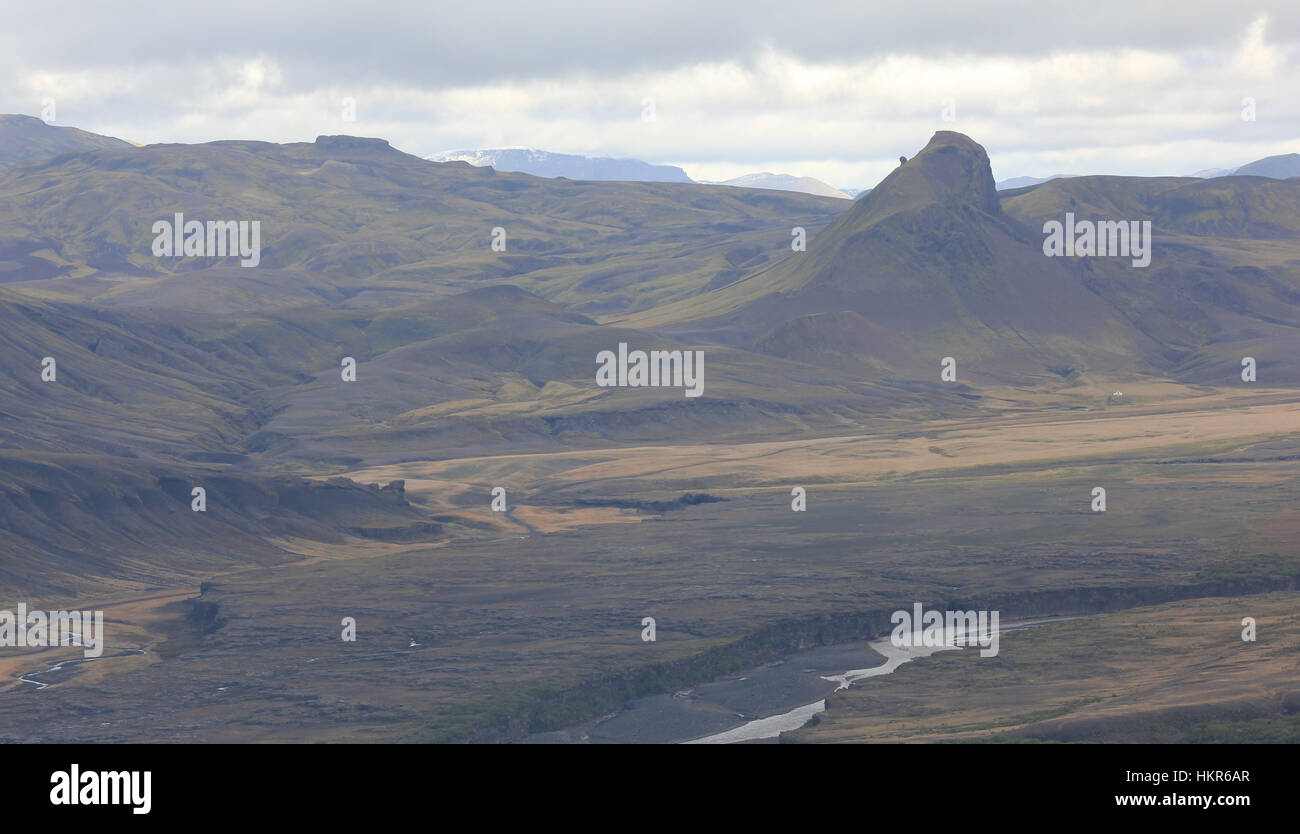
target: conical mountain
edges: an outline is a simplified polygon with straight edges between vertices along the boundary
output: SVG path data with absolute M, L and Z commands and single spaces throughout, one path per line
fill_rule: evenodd
M 1133 352 L 1158 352 L 1111 304 L 1087 288 L 1088 269 L 1076 259 L 1050 258 L 1043 253 L 1041 232 L 1003 213 L 985 149 L 962 134 L 942 130 L 917 154 L 889 175 L 880 185 L 809 242 L 807 252 L 793 252 L 779 266 L 696 300 L 707 321 L 690 324 L 785 358 L 903 377 L 937 379 L 941 357 L 955 357 L 965 375 L 1013 383 L 1085 369 L 1131 368 Z

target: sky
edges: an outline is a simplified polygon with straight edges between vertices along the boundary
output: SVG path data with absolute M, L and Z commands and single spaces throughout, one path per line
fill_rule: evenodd
M 679 165 L 697 180 L 720 180 L 756 171 L 812 176 L 840 188 L 871 187 L 940 129 L 964 132 L 988 150 L 996 178 L 1074 174 L 1184 175 L 1207 168 L 1232 168 L 1270 154 L 1300 152 L 1300 2 L 1100 1 L 1067 4 L 998 0 L 975 3 L 680 0 L 581 2 L 245 2 L 241 0 L 82 3 L 0 0 L 0 113 L 53 114 L 52 121 L 145 144 L 237 138 L 289 142 L 342 133 L 386 138 L 399 149 L 424 157 L 445 150 L 519 146 Z

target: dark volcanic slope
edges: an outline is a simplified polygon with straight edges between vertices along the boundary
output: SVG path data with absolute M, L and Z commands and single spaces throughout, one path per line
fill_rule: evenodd
M 336 512 L 303 482 L 284 482 L 284 471 L 323 474 L 384 462 L 519 451 L 787 436 L 805 430 L 856 430 L 871 417 L 970 408 L 957 394 L 872 386 L 846 375 L 722 347 L 707 348 L 705 397 L 685 398 L 681 389 L 600 389 L 594 383 L 595 355 L 623 340 L 647 349 L 684 346 L 653 334 L 601 325 L 515 287 L 498 286 L 392 309 L 346 310 L 320 305 L 239 316 L 89 306 L 39 300 L 0 290 L 0 426 L 0 585 L 70 591 L 99 576 L 141 582 L 288 557 L 273 540 L 294 536 L 328 541 L 369 527 L 393 531 L 373 537 L 405 539 L 417 531 L 436 538 L 438 525 L 407 507 L 383 505 L 378 521 L 357 520 L 375 500 L 355 483 L 338 486 L 351 513 Z M 209 488 L 209 512 L 191 513 L 187 495 L 194 484 Z M 349 355 L 357 360 L 357 381 L 343 382 L 339 362 Z M 42 358 L 57 360 L 57 379 L 41 381 Z
M 192 461 L 222 456 L 254 456 L 257 466 L 280 467 L 288 458 L 319 473 L 369 462 L 440 458 L 456 455 L 666 441 L 706 441 L 855 427 L 870 415 L 968 408 L 955 392 L 922 393 L 914 386 L 881 387 L 836 370 L 822 370 L 720 346 L 706 347 L 705 396 L 688 399 L 680 388 L 599 388 L 594 379 L 596 354 L 625 342 L 647 349 L 692 347 L 646 332 L 600 324 L 517 288 L 502 285 L 388 309 L 346 310 L 319 305 L 238 317 L 170 311 L 163 318 L 146 308 L 100 308 L 40 301 L 0 291 L 0 413 L 8 418 L 0 428 L 0 448 Z M 345 356 L 358 362 L 357 382 L 343 382 L 339 365 Z M 58 381 L 41 381 L 42 358 L 57 360 Z
M 138 588 L 184 582 L 250 564 L 277 564 L 298 558 L 273 542 L 289 537 L 339 543 L 346 534 L 384 541 L 436 538 L 442 529 L 407 504 L 401 484 L 363 486 L 341 478 L 325 482 L 289 477 L 257 478 L 220 471 L 219 467 L 178 467 L 82 456 L 0 452 L 0 592 L 64 596 L 88 593 L 104 596 L 116 581 Z M 201 486 L 206 492 L 206 511 L 192 510 L 192 488 Z
M 42 290 L 114 303 L 141 303 L 135 293 L 191 309 L 226 308 L 259 309 L 285 303 L 265 286 L 266 270 L 286 273 L 295 290 L 317 293 L 322 301 L 356 308 L 386 306 L 508 281 L 585 312 L 624 311 L 689 296 L 712 282 L 726 282 L 787 244 L 791 225 L 820 228 L 843 210 L 843 201 L 793 193 L 688 184 L 568 181 L 501 173 L 460 163 L 432 163 L 393 149 L 384 140 L 321 136 L 316 142 L 280 145 L 246 140 L 97 151 L 11 168 L 0 178 L 0 282 L 111 276 L 189 276 L 187 282 L 160 289 L 158 283 L 53 283 Z M 213 266 L 235 266 L 236 258 L 159 258 L 152 255 L 153 223 L 181 212 L 187 220 L 258 220 L 261 225 L 261 263 L 256 269 L 227 269 L 207 281 L 194 280 Z M 506 251 L 491 250 L 493 228 L 506 231 Z

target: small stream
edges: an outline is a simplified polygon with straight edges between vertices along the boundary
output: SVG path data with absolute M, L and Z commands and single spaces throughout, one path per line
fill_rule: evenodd
M 132 655 L 146 655 L 146 649 L 129 649 L 110 655 L 102 655 L 98 657 L 89 657 L 73 658 L 56 662 L 47 668 L 38 671 L 23 673 L 15 676 L 20 682 L 34 685 L 38 691 L 47 687 L 52 684 L 43 681 L 32 679 L 36 676 L 60 671 L 70 665 L 122 657 Z

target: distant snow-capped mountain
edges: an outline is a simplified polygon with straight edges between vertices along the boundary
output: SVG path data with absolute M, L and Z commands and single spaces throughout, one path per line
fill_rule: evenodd
M 1195 172 L 1189 176 L 1204 178 L 1214 178 L 1233 175 L 1242 176 L 1259 176 L 1277 179 L 1286 179 L 1291 177 L 1300 176 L 1300 154 L 1293 153 L 1272 156 L 1259 159 L 1236 168 L 1213 168 Z
M 786 174 L 775 174 L 764 172 L 749 174 L 716 183 L 735 187 L 758 188 L 792 191 L 821 196 L 852 199 L 851 195 L 812 177 L 798 177 Z
M 1199 178 L 1215 178 L 1230 175 L 1234 173 L 1235 169 L 1229 168 L 1211 168 L 1198 171 L 1188 176 Z
M 501 172 L 516 172 L 551 178 L 562 177 L 577 180 L 602 180 L 694 183 L 680 167 L 647 163 L 639 160 L 565 154 L 526 148 L 501 148 L 495 149 L 461 150 L 441 153 L 427 158 L 436 162 L 463 161 L 478 167 L 490 166 Z
M 1051 176 L 1039 178 L 1026 176 L 1011 178 L 997 182 L 995 187 L 998 191 L 1036 185 L 1055 179 L 1071 177 L 1075 175 L 1051 175 Z

